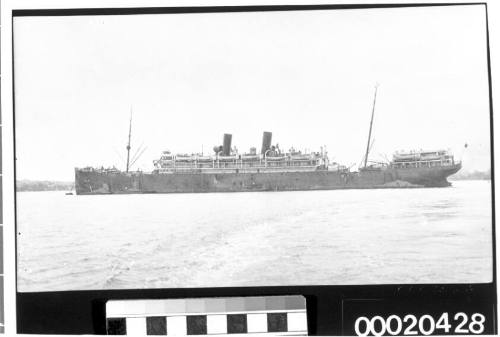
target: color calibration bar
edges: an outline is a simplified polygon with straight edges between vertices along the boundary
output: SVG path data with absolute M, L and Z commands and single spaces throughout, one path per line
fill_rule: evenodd
M 143 335 L 218 335 L 256 333 L 273 335 L 306 336 L 308 331 L 307 325 L 306 302 L 304 296 L 292 296 L 242 297 L 218 298 L 168 299 L 164 300 L 109 300 L 106 304 L 106 321 L 107 335 L 128 335 L 132 336 Z

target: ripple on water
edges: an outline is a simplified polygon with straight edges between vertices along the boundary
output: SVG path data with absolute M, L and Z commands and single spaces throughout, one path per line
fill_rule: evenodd
M 492 277 L 491 202 L 489 182 L 473 182 L 454 182 L 454 188 L 433 189 L 369 190 L 210 194 L 168 195 L 141 195 L 66 197 L 57 192 L 24 192 L 18 194 L 18 259 L 18 286 L 20 291 L 169 287 L 189 287 L 353 284 L 490 282 Z

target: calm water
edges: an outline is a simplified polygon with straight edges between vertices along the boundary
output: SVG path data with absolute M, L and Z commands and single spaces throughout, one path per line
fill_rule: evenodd
M 486 282 L 492 279 L 491 197 L 489 181 L 459 181 L 452 188 L 432 189 L 413 189 L 199 194 L 67 196 L 62 192 L 18 192 L 18 286 L 20 291 L 39 291 L 118 288 L 247 286 L 266 285 L 295 285 Z

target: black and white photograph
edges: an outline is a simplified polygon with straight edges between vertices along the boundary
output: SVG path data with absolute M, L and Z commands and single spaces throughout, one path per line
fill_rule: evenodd
M 17 266 L 17 291 L 28 292 L 121 289 L 484 283 L 493 282 L 492 152 L 485 6 L 447 6 L 325 10 L 251 11 L 143 14 L 14 16 L 13 35 Z

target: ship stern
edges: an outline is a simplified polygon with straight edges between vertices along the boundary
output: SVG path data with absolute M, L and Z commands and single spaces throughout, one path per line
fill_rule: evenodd
M 435 167 L 417 168 L 397 169 L 397 175 L 398 179 L 414 184 L 426 187 L 447 187 L 452 185 L 447 178 L 452 175 L 458 172 L 462 167 L 461 161 L 450 165 Z

